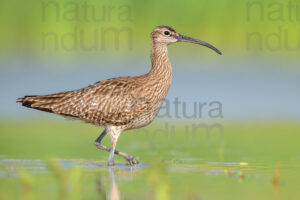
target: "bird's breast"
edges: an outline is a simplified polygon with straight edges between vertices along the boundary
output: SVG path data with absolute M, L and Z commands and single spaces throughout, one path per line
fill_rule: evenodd
M 159 112 L 160 109 L 164 101 L 170 87 L 171 83 L 171 79 L 167 80 L 162 80 L 150 81 L 138 90 L 135 101 L 136 101 L 135 107 L 134 109 L 135 115 L 135 119 L 131 125 L 130 128 L 139 128 L 147 125 L 152 122 Z

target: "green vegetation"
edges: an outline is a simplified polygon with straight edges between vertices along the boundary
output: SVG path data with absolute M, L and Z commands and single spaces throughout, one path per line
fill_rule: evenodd
M 3 112 L 0 121 L 0 200 L 29 199 L 43 200 L 112 199 L 147 199 L 151 200 L 212 199 L 233 200 L 299 199 L 300 161 L 299 136 L 300 128 L 299 121 L 286 120 L 270 121 L 248 121 L 224 122 L 223 119 L 208 122 L 207 126 L 202 126 L 194 131 L 195 119 L 190 121 L 165 121 L 158 119 L 151 125 L 135 131 L 125 132 L 120 138 L 117 149 L 134 155 L 142 163 L 133 168 L 126 167 L 122 158 L 115 157 L 117 165 L 114 169 L 106 167 L 108 153 L 95 148 L 93 143 L 102 130 L 98 127 L 72 121 L 41 119 L 20 117 L 8 119 Z M 120 67 L 149 65 L 150 32 L 157 25 L 172 25 L 180 33 L 206 41 L 214 45 L 223 52 L 225 56 L 218 56 L 210 51 L 187 44 L 173 45 L 169 47 L 171 60 L 180 54 L 185 54 L 180 57 L 182 67 L 197 66 L 200 73 L 205 73 L 205 67 L 216 66 L 231 70 L 249 67 L 262 69 L 257 75 L 266 77 L 265 82 L 269 84 L 268 79 L 273 73 L 273 68 L 282 67 L 282 72 L 293 66 L 298 66 L 300 42 L 299 23 L 300 6 L 296 0 L 266 0 L 262 1 L 252 0 L 242 1 L 224 0 L 206 1 L 192 0 L 188 1 L 156 0 L 147 1 L 127 0 L 28 0 L 24 1 L 0 1 L 0 58 L 3 63 L 0 67 L 0 71 L 3 78 L 2 93 L 7 100 L 1 105 L 7 113 L 18 115 L 17 108 L 8 103 L 28 92 L 31 84 L 24 90 L 21 86 L 28 80 L 35 76 L 42 78 L 36 68 L 51 67 L 54 73 L 58 73 L 58 66 L 84 67 L 90 63 L 99 63 L 99 68 L 106 67 L 106 62 L 117 62 Z M 277 92 L 290 85 L 298 85 L 292 80 L 288 82 L 288 75 L 284 75 L 282 80 L 278 79 L 284 86 L 277 89 L 277 85 L 264 88 L 264 93 L 254 93 L 258 84 L 253 84 L 256 79 L 245 78 L 258 102 L 262 96 L 273 94 L 275 99 L 281 95 Z M 233 78 L 238 78 L 237 82 L 231 81 L 229 87 L 242 83 L 239 87 L 235 87 L 233 91 L 248 91 L 240 90 L 246 82 L 240 80 L 241 72 L 231 77 L 229 71 L 225 75 L 228 82 Z M 286 95 L 281 104 L 285 105 L 296 98 L 286 96 L 291 92 L 281 94 Z M 108 135 L 104 140 L 104 145 L 111 145 Z M 297 109 L 292 106 L 286 107 L 280 109 Z M 204 85 L 212 90 L 215 85 Z M 38 91 L 39 87 L 35 86 L 31 91 Z M 39 84 L 39 79 L 35 79 L 33 84 Z M 211 65 L 204 65 L 207 58 Z M 189 65 L 193 62 L 199 62 L 199 65 Z M 221 98 L 217 95 L 207 99 Z M 33 75 L 25 79 L 26 73 Z M 197 88 L 198 84 L 193 84 L 192 88 Z M 235 102 L 239 109 L 240 102 Z M 73 73 L 71 69 L 66 75 Z M 281 116 L 274 116 L 277 120 Z
M 299 7 L 297 1 L 278 0 L 274 4 L 272 0 L 258 1 L 251 0 L 245 1 L 222 0 L 212 1 L 179 1 L 175 2 L 170 0 L 162 1 L 157 0 L 147 1 L 120 0 L 108 1 L 85 0 L 37 1 L 30 0 L 25 2 L 4 1 L 0 2 L 0 17 L 1 25 L 0 42 L 3 53 L 28 50 L 38 55 L 43 54 L 49 57 L 49 53 L 62 54 L 63 56 L 72 55 L 94 54 L 103 57 L 115 53 L 126 55 L 142 50 L 149 49 L 149 34 L 153 27 L 163 24 L 174 26 L 179 32 L 205 40 L 212 43 L 225 50 L 226 55 L 236 56 L 236 53 L 242 54 L 249 51 L 263 53 L 268 55 L 268 51 L 274 57 L 299 50 L 299 31 L 297 27 L 300 20 L 298 15 Z M 180 52 L 182 54 L 182 48 L 188 48 L 189 45 L 183 45 Z
M 300 125 L 296 123 L 273 122 L 265 123 L 260 122 L 252 123 L 224 123 L 224 137 L 222 141 L 216 129 L 209 134 L 200 129 L 195 138 L 184 131 L 188 123 L 183 124 L 169 123 L 176 130 L 172 137 L 168 132 L 163 132 L 165 124 L 154 123 L 149 127 L 133 132 L 125 132 L 121 137 L 118 145 L 119 149 L 137 156 L 142 163 L 136 169 L 129 169 L 120 164 L 112 171 L 105 167 L 108 154 L 97 149 L 93 146 L 93 141 L 101 131 L 99 128 L 77 122 L 35 121 L 28 121 L 23 122 L 17 121 L 1 121 L 0 126 L 0 150 L 1 154 L 0 163 L 0 199 L 104 199 L 112 195 L 120 195 L 122 199 L 149 199 L 273 199 L 297 199 L 300 194 L 298 188 L 300 176 L 298 170 L 300 166 L 300 151 L 298 147 Z M 124 163 L 124 159 L 116 158 L 117 163 Z M 109 137 L 106 137 L 104 143 L 109 145 Z

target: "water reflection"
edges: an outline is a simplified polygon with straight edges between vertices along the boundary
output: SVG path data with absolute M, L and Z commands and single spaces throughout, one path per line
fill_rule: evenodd
M 119 191 L 118 186 L 115 180 L 115 176 L 114 172 L 115 168 L 113 167 L 108 167 L 109 177 L 110 186 L 110 190 L 108 198 L 110 200 L 118 200 L 120 199 L 120 195 Z
M 137 172 L 136 170 L 138 169 L 145 168 L 144 164 L 139 164 L 135 166 L 129 166 L 125 164 L 119 164 L 119 163 L 114 166 L 110 167 L 105 164 L 101 165 L 102 169 L 106 168 L 107 170 L 108 175 L 108 179 L 103 178 L 103 173 L 101 174 L 96 182 L 96 188 L 98 193 L 99 199 L 116 200 L 122 199 L 121 198 L 121 196 L 120 191 L 118 185 L 118 181 L 126 180 L 127 181 L 133 181 Z
M 280 164 L 279 163 L 274 173 L 274 166 L 266 166 L 264 163 L 254 162 L 252 158 L 242 159 L 245 162 L 233 162 L 209 161 L 202 158 L 191 158 L 181 158 L 174 160 L 165 160 L 164 162 L 154 163 L 147 165 L 141 163 L 133 167 L 122 164 L 117 164 L 113 167 L 108 167 L 105 161 L 82 159 L 54 159 L 50 160 L 28 159 L 16 159 L 6 158 L 0 159 L 0 180 L 6 180 L 7 177 L 13 178 L 22 183 L 23 191 L 22 195 L 25 199 L 37 194 L 43 195 L 40 190 L 36 190 L 35 184 L 44 184 L 43 187 L 48 188 L 57 187 L 58 195 L 61 199 L 70 199 L 74 200 L 92 193 L 96 199 L 102 199 L 117 200 L 121 199 L 121 194 L 128 199 L 128 194 L 126 190 L 120 192 L 118 183 L 124 184 L 125 180 L 137 185 L 136 181 L 136 177 L 144 177 L 148 185 L 144 191 L 150 191 L 151 194 L 170 195 L 168 188 L 171 188 L 167 177 L 172 176 L 178 176 L 181 174 L 198 174 L 210 177 L 215 176 L 235 178 L 240 182 L 247 183 L 247 180 L 257 180 L 259 183 L 272 184 L 274 188 L 274 192 L 277 199 L 281 198 L 280 190 L 281 178 L 279 175 Z M 52 181 L 46 183 L 47 178 Z M 97 176 L 96 184 L 93 182 Z M 298 167 L 298 164 L 292 165 Z

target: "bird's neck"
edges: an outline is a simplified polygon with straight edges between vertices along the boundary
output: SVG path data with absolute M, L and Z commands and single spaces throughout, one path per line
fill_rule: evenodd
M 152 67 L 149 73 L 149 75 L 150 75 L 157 78 L 161 78 L 167 80 L 168 78 L 171 82 L 172 74 L 172 69 L 171 64 L 169 60 L 168 53 L 167 45 L 159 43 L 154 42 L 152 41 L 151 57 Z

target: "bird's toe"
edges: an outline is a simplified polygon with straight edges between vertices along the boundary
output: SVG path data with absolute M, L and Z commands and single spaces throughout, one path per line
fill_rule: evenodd
M 135 165 L 139 163 L 134 157 L 134 156 L 131 155 L 127 160 L 127 164 L 131 166 Z

